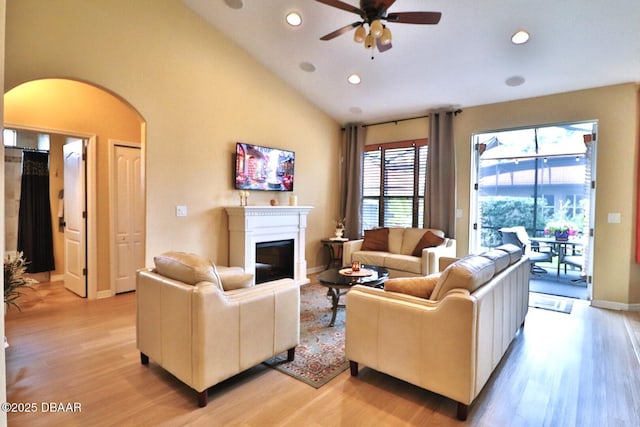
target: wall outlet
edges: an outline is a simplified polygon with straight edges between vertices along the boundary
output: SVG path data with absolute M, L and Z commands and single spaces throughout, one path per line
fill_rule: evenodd
M 176 208 L 176 216 L 179 217 L 186 217 L 187 215 L 187 206 L 181 205 L 177 205 Z
M 461 209 L 456 209 L 455 214 L 456 218 L 458 218 L 458 219 L 463 217 L 463 210 Z

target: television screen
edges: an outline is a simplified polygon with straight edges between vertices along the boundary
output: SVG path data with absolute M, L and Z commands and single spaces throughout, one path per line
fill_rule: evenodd
M 236 147 L 235 178 L 235 188 L 242 190 L 287 191 L 293 191 L 295 153 L 290 151 L 237 142 Z

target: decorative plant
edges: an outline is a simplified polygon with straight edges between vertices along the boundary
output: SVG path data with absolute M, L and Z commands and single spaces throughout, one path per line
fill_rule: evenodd
M 335 221 L 336 225 L 336 229 L 344 229 L 346 224 L 346 218 L 339 218 Z
M 577 235 L 579 230 L 577 225 L 571 221 L 560 219 L 561 220 L 556 220 L 548 222 L 545 228 L 545 234 L 554 234 L 557 232 L 566 232 L 570 236 Z
M 26 268 L 28 262 L 24 257 L 23 252 L 18 252 L 17 256 L 13 257 L 8 256 L 4 261 L 4 301 L 6 305 L 14 306 L 19 310 L 21 309 L 16 302 L 19 297 L 23 295 L 23 289 L 29 289 L 33 290 L 32 285 L 38 281 L 25 276 Z

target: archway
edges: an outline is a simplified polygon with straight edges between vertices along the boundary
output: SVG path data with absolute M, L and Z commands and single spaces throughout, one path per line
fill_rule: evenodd
M 86 216 L 88 241 L 87 248 L 87 295 L 90 299 L 110 296 L 114 294 L 112 287 L 112 248 L 113 220 L 110 205 L 110 196 L 113 190 L 110 178 L 111 148 L 114 141 L 124 141 L 141 147 L 142 160 L 145 154 L 145 121 L 136 109 L 120 97 L 105 89 L 89 83 L 65 79 L 41 79 L 21 84 L 4 93 L 4 127 L 48 134 L 69 136 L 88 140 L 87 161 L 87 203 Z M 56 273 L 61 274 L 64 255 L 57 254 Z

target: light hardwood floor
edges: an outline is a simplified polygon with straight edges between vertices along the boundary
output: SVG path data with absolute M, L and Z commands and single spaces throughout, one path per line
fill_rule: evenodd
M 412 425 L 446 426 L 465 425 L 494 426 L 637 426 L 640 419 L 640 359 L 636 352 L 640 338 L 640 313 L 624 313 L 593 308 L 578 302 L 570 315 L 530 308 L 524 329 L 517 336 L 502 362 L 470 410 L 466 424 L 457 420 L 455 402 L 364 367 L 357 378 L 350 377 L 348 370 L 318 390 L 261 364 L 211 389 L 207 408 L 197 408 L 195 393 L 152 362 L 147 366 L 141 365 L 135 342 L 135 295 L 131 293 L 96 301 L 82 300 L 65 291 L 60 282 L 39 285 L 38 295 L 31 295 L 23 304 L 23 312 L 11 309 L 6 316 L 6 334 L 11 345 L 6 351 L 8 402 L 36 403 L 37 413 L 8 413 L 9 426 L 69 426 L 136 425 L 170 426 L 193 425 L 220 426 L 389 426 Z M 81 404 L 81 412 L 42 412 L 42 402 Z

